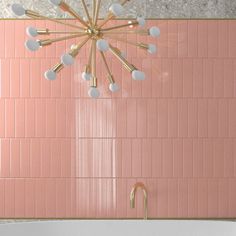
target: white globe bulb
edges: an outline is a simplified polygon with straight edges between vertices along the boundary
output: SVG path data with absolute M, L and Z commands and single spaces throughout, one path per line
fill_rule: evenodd
M 88 92 L 88 95 L 93 98 L 98 98 L 100 95 L 100 93 L 98 89 L 94 87 L 91 87 Z
M 155 54 L 157 50 L 157 49 L 156 45 L 152 44 L 147 45 L 149 46 L 148 51 L 150 54 Z
M 146 22 L 145 18 L 141 17 L 139 17 L 138 16 L 137 21 L 139 25 L 139 26 L 144 27 L 146 23 Z
M 51 3 L 57 6 L 60 5 L 61 1 L 62 0 L 49 0 Z
M 82 79 L 86 81 L 89 81 L 91 79 L 92 75 L 89 73 L 83 72 L 82 75 Z
M 28 39 L 25 43 L 25 47 L 29 50 L 32 51 L 37 51 L 39 49 L 40 45 L 40 43 L 38 41 L 31 39 L 29 41 Z
M 18 16 L 23 16 L 25 14 L 25 10 L 23 6 L 20 4 L 16 3 L 12 5 L 11 8 L 14 14 Z
M 153 37 L 159 37 L 160 35 L 160 29 L 157 27 L 151 27 L 149 30 L 149 34 Z
M 56 72 L 52 70 L 49 70 L 45 72 L 44 75 L 47 80 L 55 80 L 56 78 Z
M 68 66 L 73 64 L 74 63 L 74 59 L 71 55 L 67 53 L 67 54 L 62 55 L 61 57 L 61 61 L 64 65 Z
M 99 39 L 96 43 L 96 45 L 98 49 L 99 50 L 103 52 L 110 50 L 109 49 L 109 45 L 107 41 L 103 39 Z
M 115 92 L 119 90 L 119 86 L 115 83 L 111 83 L 109 86 L 109 88 L 111 92 Z
M 113 3 L 109 9 L 109 11 L 113 13 L 113 15 L 118 16 L 122 15 L 123 11 L 124 13 L 124 8 L 121 4 L 117 3 L 114 3 L 114 5 Z
M 136 70 L 135 69 L 132 73 L 132 78 L 135 80 L 145 80 L 145 74 L 143 72 Z
M 27 35 L 31 37 L 35 37 L 38 36 L 37 28 L 36 30 L 34 27 L 30 26 L 28 27 L 27 27 L 26 31 Z

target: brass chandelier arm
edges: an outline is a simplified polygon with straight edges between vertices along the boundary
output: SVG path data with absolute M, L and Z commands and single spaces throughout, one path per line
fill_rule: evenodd
M 103 32 L 109 31 L 122 28 L 130 26 L 134 26 L 139 24 L 138 21 L 136 21 L 129 23 L 125 24 L 112 27 L 107 28 L 100 30 Z
M 76 18 L 79 22 L 87 28 L 88 27 L 89 27 L 87 23 L 83 20 L 77 12 L 66 3 L 63 1 L 62 0 L 60 4 L 59 5 L 59 6 L 63 11 L 67 12 L 72 16 Z
M 91 44 L 89 53 L 89 57 L 87 65 L 85 67 L 85 72 L 89 74 L 91 74 L 91 63 L 92 59 L 93 47 L 93 41 L 91 41 Z
M 97 0 L 96 5 L 95 15 L 94 18 L 94 22 L 93 23 L 95 27 L 97 24 L 98 19 L 99 15 L 99 12 L 101 4 L 101 0 Z
M 112 54 L 121 62 L 125 69 L 129 71 L 130 73 L 137 69 L 137 68 L 126 60 L 116 49 L 116 48 L 111 45 L 110 44 L 110 48 L 109 49 Z
M 52 44 L 53 43 L 62 41 L 75 38 L 86 36 L 88 34 L 76 34 L 74 35 L 66 36 L 58 38 L 50 39 L 39 40 L 38 43 L 39 41 L 40 46 L 47 46 Z
M 100 32 L 106 35 L 113 34 L 135 34 L 147 36 L 149 35 L 149 31 L 147 30 L 134 30 L 120 31 L 114 30 L 116 31 L 102 31 Z
M 126 3 L 130 1 L 131 0 L 123 0 L 121 3 L 122 6 L 126 4 Z
M 96 39 L 93 39 L 92 44 L 92 68 L 91 67 L 92 71 L 92 82 L 91 86 L 96 88 L 97 87 L 97 83 L 96 70 Z
M 83 7 L 85 12 L 90 25 L 91 27 L 92 25 L 91 17 L 90 17 L 88 9 L 86 4 L 84 0 L 81 0 Z
M 92 23 L 93 27 L 94 25 L 95 16 L 96 8 L 96 0 L 93 0 L 93 10 Z
M 44 35 L 59 34 L 74 34 L 83 33 L 86 31 L 55 31 L 47 29 L 37 29 L 37 33 L 40 35 Z
M 62 21 L 51 18 L 41 15 L 38 13 L 34 11 L 30 10 L 26 10 L 26 13 L 25 11 L 26 16 L 27 16 L 34 19 L 43 19 L 54 22 L 60 24 L 68 26 L 74 28 L 82 30 L 84 30 L 84 28 L 78 26 L 63 22 Z
M 113 84 L 114 83 L 115 83 L 112 73 L 108 65 L 104 52 L 100 51 L 101 56 L 105 66 L 106 70 L 108 74 L 108 78 L 109 82 Z
M 129 44 L 133 46 L 139 47 L 139 48 L 147 50 L 148 48 L 149 50 L 149 45 L 145 43 L 140 42 L 138 43 L 137 43 L 123 39 L 122 39 L 118 37 L 106 35 L 108 38 L 115 39 L 115 40 Z

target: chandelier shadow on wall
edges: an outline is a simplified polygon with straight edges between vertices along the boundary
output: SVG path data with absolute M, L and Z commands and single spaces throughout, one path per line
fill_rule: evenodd
M 125 4 L 131 0 L 124 0 L 120 3 L 113 3 L 110 7 L 106 17 L 102 20 L 98 22 L 101 3 L 101 0 L 93 0 L 92 16 L 90 16 L 88 8 L 84 0 L 81 0 L 86 17 L 81 16 L 72 8 L 62 0 L 50 0 L 50 2 L 71 15 L 78 21 L 79 25 L 72 24 L 63 22 L 63 21 L 41 15 L 37 12 L 25 9 L 22 5 L 17 3 L 13 4 L 11 8 L 15 15 L 20 16 L 26 15 L 28 17 L 35 19 L 43 19 L 67 26 L 71 30 L 65 31 L 53 31 L 49 29 L 37 29 L 33 27 L 28 27 L 25 32 L 32 38 L 25 42 L 26 48 L 31 51 L 35 51 L 42 47 L 48 46 L 54 43 L 70 39 L 79 39 L 75 44 L 73 44 L 68 52 L 61 56 L 60 62 L 44 73 L 45 78 L 49 80 L 55 80 L 58 73 L 65 67 L 73 64 L 81 49 L 85 44 L 89 43 L 91 44 L 89 54 L 88 62 L 82 75 L 83 79 L 91 83 L 88 93 L 89 96 L 93 98 L 97 98 L 101 95 L 97 88 L 98 80 L 96 76 L 96 58 L 97 50 L 100 55 L 107 73 L 107 77 L 109 82 L 109 88 L 111 92 L 115 92 L 119 90 L 119 86 L 115 82 L 112 72 L 108 65 L 106 57 L 106 52 L 110 52 L 121 62 L 125 69 L 129 71 L 134 80 L 145 80 L 145 74 L 137 69 L 134 65 L 128 62 L 124 52 L 109 43 L 109 39 L 120 41 L 145 50 L 152 54 L 156 53 L 157 49 L 155 45 L 144 43 L 138 43 L 117 37 L 117 35 L 132 34 L 156 37 L 160 36 L 160 29 L 154 26 L 149 29 L 145 29 L 145 18 L 139 17 L 135 20 L 130 21 L 126 24 L 116 25 L 112 27 L 106 27 L 107 22 L 121 15 L 124 11 Z M 33 37 L 42 36 L 59 35 L 59 37 L 35 40 Z

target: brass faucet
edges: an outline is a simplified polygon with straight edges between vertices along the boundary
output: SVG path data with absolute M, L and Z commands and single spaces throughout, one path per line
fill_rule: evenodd
M 135 208 L 135 197 L 137 189 L 139 189 L 139 188 L 143 191 L 144 197 L 144 219 L 146 220 L 148 215 L 147 202 L 147 189 L 143 183 L 139 182 L 135 184 L 132 189 L 130 195 L 130 206 L 131 208 Z

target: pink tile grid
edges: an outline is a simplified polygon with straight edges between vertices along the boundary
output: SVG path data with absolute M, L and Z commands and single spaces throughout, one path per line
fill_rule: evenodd
M 129 195 L 132 185 L 138 181 L 144 182 L 148 188 L 149 218 L 236 218 L 236 26 L 236 20 L 155 20 L 147 22 L 148 26 L 157 25 L 161 30 L 161 36 L 158 40 L 137 36 L 123 36 L 129 40 L 146 41 L 158 44 L 158 55 L 151 55 L 120 42 L 114 44 L 127 51 L 128 60 L 146 73 L 147 80 L 140 82 L 132 80 L 130 75 L 108 52 L 109 63 L 121 88 L 117 94 L 111 95 L 107 87 L 106 75 L 100 63 L 98 67 L 99 87 L 101 91 L 101 98 L 97 100 L 90 99 L 87 94 L 89 84 L 81 80 L 81 73 L 88 59 L 88 46 L 80 52 L 80 56 L 73 67 L 65 68 L 58 76 L 57 81 L 49 82 L 43 78 L 43 72 L 57 63 L 60 56 L 74 41 L 61 42 L 32 54 L 24 49 L 25 27 L 29 25 L 61 30 L 65 27 L 42 21 L 18 20 L 13 21 L 1 20 L 0 25 L 3 35 L 0 40 L 0 218 L 141 218 L 143 214 L 142 194 L 138 192 L 136 208 L 130 210 Z M 116 21 L 119 25 L 125 21 Z

